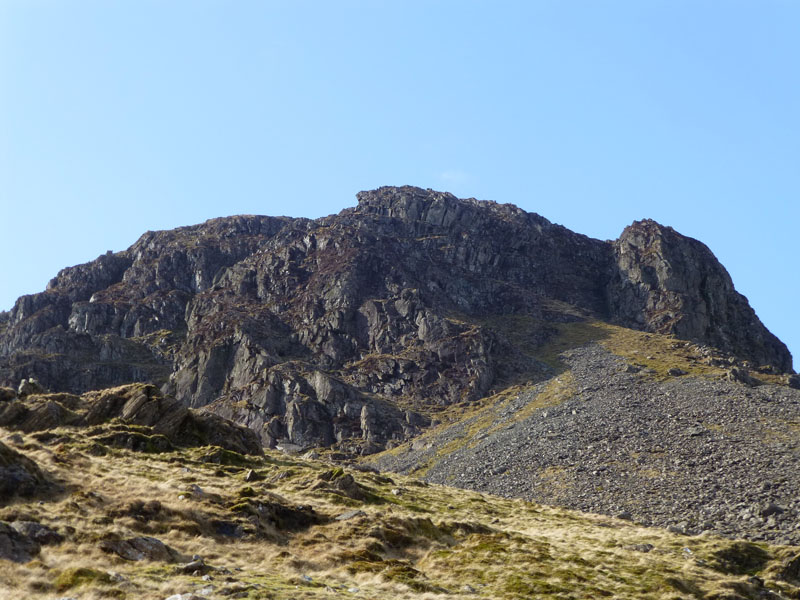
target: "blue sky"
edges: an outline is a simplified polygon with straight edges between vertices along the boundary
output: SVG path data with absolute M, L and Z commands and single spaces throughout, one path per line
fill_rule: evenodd
M 409 184 L 518 205 L 579 232 L 613 240 L 631 221 L 649 216 L 709 245 L 768 327 L 800 357 L 797 272 L 800 176 L 800 3 L 793 0 L 485 1 L 398 1 L 88 0 L 1 0 L 0 11 L 0 309 L 9 309 L 17 296 L 42 290 L 58 269 L 129 247 L 145 230 L 164 229 L 237 213 L 318 217 L 355 204 L 354 193 L 383 185 Z

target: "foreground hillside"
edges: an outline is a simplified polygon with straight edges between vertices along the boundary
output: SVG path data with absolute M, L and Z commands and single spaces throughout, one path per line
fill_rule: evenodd
M 712 535 L 690 537 L 621 520 L 429 484 L 403 476 L 387 476 L 275 453 L 248 455 L 211 446 L 197 446 L 198 439 L 176 430 L 172 445 L 160 444 L 153 428 L 115 417 L 93 426 L 57 427 L 30 433 L 4 432 L 0 452 L 4 481 L 13 476 L 18 485 L 0 491 L 0 598 L 144 599 L 303 598 L 629 598 L 680 599 L 800 598 L 800 548 L 721 539 Z M 122 396 L 128 409 L 141 401 L 142 387 L 133 386 L 82 397 L 83 409 Z M 24 400 L 35 404 L 49 401 L 41 396 Z

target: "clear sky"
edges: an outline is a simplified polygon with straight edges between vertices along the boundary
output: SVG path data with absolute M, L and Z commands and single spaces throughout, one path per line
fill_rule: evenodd
M 60 268 L 128 247 L 146 230 L 164 229 L 237 213 L 318 217 L 355 204 L 354 193 L 383 185 L 414 185 L 449 191 L 459 196 L 510 202 L 594 238 L 614 239 L 631 221 L 649 216 L 709 245 L 768 327 L 800 357 L 798 252 L 800 231 L 800 2 L 793 0 L 418 1 L 72 0 L 0 0 L 0 309 L 9 309 L 18 295 L 40 291 Z

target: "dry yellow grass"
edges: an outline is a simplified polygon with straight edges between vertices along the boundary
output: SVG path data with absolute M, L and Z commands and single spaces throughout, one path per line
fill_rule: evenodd
M 272 453 L 236 466 L 201 462 L 211 452 L 203 448 L 152 455 L 112 449 L 100 457 L 89 453 L 96 448 L 75 431 L 61 431 L 72 440 L 47 446 L 28 436 L 16 447 L 64 482 L 65 494 L 51 499 L 16 502 L 0 510 L 1 519 L 35 520 L 68 534 L 66 543 L 44 547 L 38 559 L 23 565 L 0 560 L 0 598 L 41 600 L 68 597 L 86 600 L 109 598 L 161 600 L 173 594 L 193 592 L 207 598 L 439 598 L 655 598 L 722 598 L 728 592 L 756 599 L 759 590 L 747 578 L 756 572 L 772 588 L 800 598 L 800 590 L 775 578 L 783 561 L 800 550 L 748 544 L 738 549 L 733 541 L 706 537 L 685 537 L 612 519 L 426 484 L 408 478 L 342 470 L 320 461 L 306 461 Z M 197 553 L 220 571 L 211 571 L 212 581 L 203 581 L 199 575 L 176 574 L 176 565 L 145 561 L 133 562 L 100 551 L 99 540 L 112 534 L 122 538 L 144 535 L 156 537 L 188 558 Z M 320 522 L 307 527 L 283 527 L 277 522 L 257 528 L 258 534 L 236 539 L 212 535 L 208 524 L 217 519 L 246 525 L 257 520 L 254 507 L 271 503 L 283 506 L 311 505 Z M 364 495 L 359 501 L 337 493 L 322 480 L 337 481 L 351 473 Z M 149 521 L 126 509 L 134 502 L 160 501 L 159 517 Z M 752 567 L 731 568 L 726 553 L 760 557 Z M 252 468 L 265 478 L 259 482 L 244 482 L 245 472 Z M 334 517 L 352 509 L 364 514 L 338 522 Z M 192 494 L 192 486 L 200 486 L 202 494 Z

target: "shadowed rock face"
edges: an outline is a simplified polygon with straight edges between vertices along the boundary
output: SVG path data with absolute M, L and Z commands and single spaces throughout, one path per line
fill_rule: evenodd
M 645 330 L 669 333 L 716 346 L 750 361 L 790 371 L 792 358 L 783 344 L 763 327 L 743 296 L 736 293 L 727 273 L 704 245 L 650 221 L 633 224 L 615 243 L 603 242 L 580 235 L 512 205 L 460 199 L 445 193 L 403 186 L 358 193 L 358 206 L 318 220 L 244 216 L 225 218 L 165 232 L 148 232 L 128 250 L 61 271 L 43 293 L 21 297 L 10 313 L 0 316 L 0 384 L 15 385 L 23 377 L 34 377 L 51 390 L 78 392 L 135 381 L 155 381 L 187 406 L 205 408 L 255 429 L 267 446 L 286 440 L 301 446 L 334 445 L 351 451 L 372 452 L 412 436 L 430 422 L 421 412 L 481 397 L 502 377 L 542 367 L 515 352 L 489 321 L 495 315 L 524 315 L 540 323 L 540 344 L 552 334 L 552 324 L 586 314 Z
M 0 441 L 0 507 L 16 497 L 27 497 L 39 495 L 57 490 L 57 486 L 53 484 L 35 462 L 4 444 Z
M 625 229 L 619 239 L 613 242 L 616 270 L 609 284 L 610 316 L 623 325 L 658 333 L 670 333 L 682 338 L 705 343 L 759 363 L 772 364 L 784 372 L 792 369 L 791 356 L 784 345 L 762 325 L 745 297 L 736 292 L 729 274 L 704 244 L 680 234 L 651 220 L 637 221 Z

